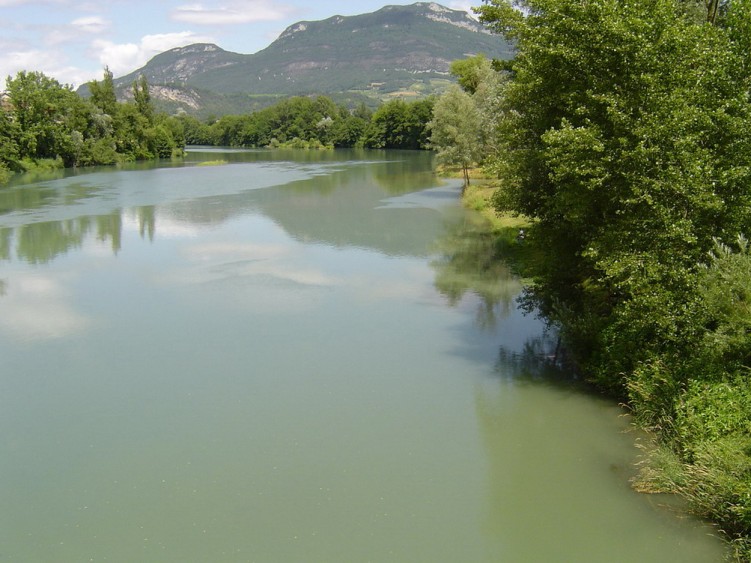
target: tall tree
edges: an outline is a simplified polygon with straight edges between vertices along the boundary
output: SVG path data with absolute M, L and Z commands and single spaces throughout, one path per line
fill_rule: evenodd
M 457 166 L 462 169 L 465 187 L 470 184 L 469 169 L 480 160 L 482 149 L 480 141 L 482 126 L 479 119 L 480 115 L 472 97 L 458 86 L 454 85 L 443 95 L 438 99 L 434 107 L 433 117 L 428 126 L 431 132 L 430 141 L 430 146 L 437 151 L 437 157 L 440 162 L 448 166 Z
M 491 0 L 478 10 L 483 21 L 515 40 L 519 51 L 509 68 L 511 76 L 501 107 L 499 150 L 494 166 L 504 185 L 497 205 L 527 215 L 534 220 L 529 239 L 541 255 L 527 301 L 559 325 L 580 370 L 592 380 L 628 399 L 637 420 L 656 429 L 684 463 L 681 489 L 696 498 L 705 514 L 719 518 L 723 529 L 746 548 L 742 561 L 751 557 L 751 437 L 751 381 L 748 376 L 750 345 L 748 246 L 742 241 L 737 257 L 719 244 L 735 241 L 751 223 L 751 61 L 751 2 L 738 0 L 724 4 L 713 24 L 681 0 L 528 0 L 522 4 Z M 716 253 L 708 272 L 700 266 L 712 250 Z
M 470 94 L 474 94 L 483 82 L 487 80 L 489 74 L 493 72 L 491 61 L 484 54 L 479 54 L 468 58 L 453 61 L 450 66 L 450 73 L 457 78 L 459 86 L 464 90 Z
M 103 80 L 100 82 L 93 80 L 88 83 L 89 90 L 91 94 L 91 100 L 94 105 L 100 109 L 103 113 L 111 116 L 115 115 L 118 106 L 114 84 L 113 74 L 108 67 L 105 66 Z
M 19 157 L 19 150 L 17 142 L 18 134 L 18 128 L 17 124 L 11 117 L 10 111 L 8 111 L 4 108 L 0 106 L 0 165 L 5 169 L 13 168 Z
M 132 89 L 134 100 L 138 111 L 142 116 L 146 118 L 150 125 L 153 123 L 154 115 L 154 109 L 150 93 L 150 90 L 148 82 L 145 76 L 141 75 L 138 79 L 133 82 Z

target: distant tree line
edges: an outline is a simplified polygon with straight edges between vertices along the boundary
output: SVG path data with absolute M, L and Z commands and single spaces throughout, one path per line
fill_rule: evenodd
M 172 157 L 181 154 L 185 144 L 242 147 L 268 147 L 321 148 L 357 147 L 387 149 L 427 149 L 429 142 L 428 124 L 432 118 L 434 99 L 430 98 L 409 102 L 399 99 L 388 101 L 374 111 L 362 105 L 354 110 L 334 103 L 330 98 L 299 96 L 286 99 L 269 108 L 242 115 L 228 115 L 203 121 L 189 115 L 171 116 L 155 111 L 146 79 L 141 77 L 132 84 L 131 100 L 124 102 L 117 101 L 112 72 L 105 68 L 103 80 L 89 82 L 90 97 L 84 100 L 70 88 L 39 72 L 20 71 L 15 77 L 9 77 L 0 108 L 0 182 L 12 173 L 40 167 L 68 167 L 112 164 L 125 161 Z
M 338 105 L 326 96 L 309 97 L 297 96 L 282 101 L 273 106 L 252 113 L 241 115 L 227 115 L 220 118 L 203 121 L 187 115 L 176 118 L 182 123 L 186 144 L 245 147 L 341 148 L 357 146 L 367 148 L 402 149 L 427 149 L 429 133 L 426 126 L 432 117 L 433 99 L 429 98 L 411 102 L 397 99 L 386 102 L 373 112 L 364 105 L 352 110 L 342 105 Z
M 113 163 L 121 161 L 168 157 L 181 152 L 184 142 L 180 123 L 154 111 L 147 82 L 142 78 L 133 83 L 133 101 L 122 103 L 117 101 L 111 72 L 106 68 L 103 80 L 90 82 L 91 97 L 87 100 L 80 97 L 71 88 L 39 72 L 20 71 L 15 77 L 8 77 L 0 118 L 0 178 L 10 171 L 21 171 L 36 167 L 41 163 L 66 167 Z

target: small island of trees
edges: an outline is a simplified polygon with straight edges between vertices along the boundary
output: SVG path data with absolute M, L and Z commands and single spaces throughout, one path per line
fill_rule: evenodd
M 0 119 L 0 179 L 7 178 L 9 173 L 32 169 L 41 166 L 73 167 L 100 164 L 113 164 L 120 161 L 170 157 L 181 153 L 185 141 L 179 126 L 171 119 L 154 111 L 147 82 L 143 79 L 133 83 L 133 102 L 121 103 L 116 100 L 111 71 L 105 70 L 104 80 L 90 83 L 92 96 L 88 99 L 81 98 L 70 87 L 40 73 L 21 71 L 14 77 L 8 77 Z

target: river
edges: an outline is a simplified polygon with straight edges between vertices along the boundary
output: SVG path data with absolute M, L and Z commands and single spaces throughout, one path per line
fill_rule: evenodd
M 435 179 L 429 153 L 362 151 L 247 151 L 194 148 L 184 160 L 25 176 L 0 189 L 0 561 L 29 562 L 304 562 L 721 562 L 725 548 L 708 526 L 682 514 L 668 498 L 636 494 L 628 487 L 638 455 L 635 435 L 620 407 L 587 392 L 547 364 L 552 344 L 540 321 L 517 310 L 515 299 L 522 287 L 503 264 L 488 262 L 488 236 L 477 216 L 461 208 L 457 181 Z

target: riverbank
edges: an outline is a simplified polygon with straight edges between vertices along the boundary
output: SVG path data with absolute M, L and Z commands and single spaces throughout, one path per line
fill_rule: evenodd
M 653 438 L 650 444 L 641 444 L 644 454 L 639 463 L 639 473 L 631 485 L 636 491 L 648 494 L 675 494 L 686 500 L 690 511 L 699 517 L 716 523 L 729 545 L 729 561 L 751 562 L 751 540 L 743 529 L 748 529 L 750 516 L 748 509 L 751 487 L 751 443 L 749 436 L 748 413 L 751 408 L 751 385 L 744 379 L 691 385 L 685 392 L 673 420 L 663 429 L 647 428 L 635 422 Z M 467 187 L 463 195 L 463 206 L 479 212 L 489 221 L 503 246 L 515 270 L 521 273 L 531 271 L 535 255 L 529 245 L 513 244 L 518 229 L 531 227 L 530 222 L 524 218 L 498 214 L 492 205 L 496 186 L 488 180 L 480 179 Z M 690 464 L 676 452 L 691 452 Z M 635 421 L 639 421 L 639 413 L 634 411 Z

